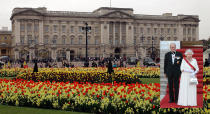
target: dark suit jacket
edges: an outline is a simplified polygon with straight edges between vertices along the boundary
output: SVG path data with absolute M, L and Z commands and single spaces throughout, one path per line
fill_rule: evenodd
M 181 72 L 180 68 L 181 64 L 183 58 L 182 53 L 176 51 L 174 63 L 173 65 L 172 60 L 172 54 L 171 52 L 167 52 L 165 55 L 164 62 L 164 73 L 168 76 L 170 77 L 172 74 L 173 72 L 173 75 L 177 75 L 180 76 Z

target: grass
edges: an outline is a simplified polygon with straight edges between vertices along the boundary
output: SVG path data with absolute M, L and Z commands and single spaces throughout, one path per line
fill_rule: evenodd
M 0 114 L 88 114 L 86 113 L 75 112 L 65 111 L 60 110 L 48 109 L 37 108 L 27 107 L 22 107 L 12 106 L 4 105 L 0 104 Z
M 143 81 L 141 83 L 145 84 L 156 83 L 160 83 L 160 78 L 142 78 L 139 80 Z
M 0 77 L 1 80 L 1 78 L 4 79 L 12 79 L 16 77 Z

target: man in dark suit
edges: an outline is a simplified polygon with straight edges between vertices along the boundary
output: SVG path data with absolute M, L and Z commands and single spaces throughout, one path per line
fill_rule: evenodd
M 169 91 L 169 99 L 170 99 L 169 103 L 171 103 L 175 101 L 176 102 L 178 101 L 179 85 L 179 80 L 181 73 L 180 67 L 182 59 L 183 59 L 183 57 L 181 53 L 176 51 L 176 45 L 175 43 L 171 43 L 170 45 L 170 49 L 171 51 L 166 53 L 165 55 L 164 64 L 164 73 L 165 77 L 169 78 L 168 79 Z

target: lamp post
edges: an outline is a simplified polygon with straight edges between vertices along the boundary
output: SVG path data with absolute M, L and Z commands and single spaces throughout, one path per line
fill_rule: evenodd
M 152 49 L 151 58 L 154 60 L 155 59 L 154 50 L 153 51 L 154 45 L 153 47 L 154 43 L 153 45 L 154 41 L 154 37 L 152 35 Z
M 82 27 L 82 30 L 85 30 L 86 38 L 86 58 L 85 56 L 86 59 L 84 65 L 86 67 L 90 66 L 89 65 L 88 58 L 88 51 L 87 53 L 88 49 L 88 40 L 87 36 L 88 38 L 87 33 L 90 29 L 91 31 L 91 27 L 87 25 L 89 24 L 85 23 L 85 27 Z
M 143 50 L 144 48 L 143 47 L 144 38 L 145 38 L 142 33 L 142 37 L 141 35 L 140 39 L 142 42 L 142 46 L 141 46 Z M 144 50 L 145 52 L 144 53 L 146 54 L 146 51 Z M 147 55 L 145 55 L 145 56 L 146 56 Z M 142 57 L 141 56 L 141 58 L 142 58 Z

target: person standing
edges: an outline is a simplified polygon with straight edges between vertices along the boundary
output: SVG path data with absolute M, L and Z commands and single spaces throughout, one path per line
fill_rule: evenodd
M 181 71 L 182 71 L 181 75 L 180 84 L 178 100 L 178 105 L 185 106 L 197 106 L 197 87 L 198 81 L 195 81 L 191 82 L 192 77 L 193 78 L 196 78 L 196 74 L 199 72 L 199 68 L 196 59 L 192 58 L 193 52 L 191 49 L 187 49 L 185 52 L 186 58 L 183 59 L 181 65 Z
M 39 61 L 35 60 L 34 62 L 34 66 L 33 73 L 36 72 L 38 72 L 38 67 L 37 62 Z
M 107 65 L 108 68 L 107 73 L 112 74 L 114 72 L 111 59 L 109 59 L 108 66 Z
M 171 43 L 170 45 L 170 49 L 171 51 L 166 53 L 165 55 L 164 62 L 164 74 L 166 78 L 168 78 L 169 94 L 169 103 L 176 102 L 176 104 L 178 100 L 179 86 L 179 80 L 181 72 L 180 67 L 182 60 L 183 57 L 181 53 L 176 51 L 176 45 L 175 43 Z
M 209 65 L 208 60 L 206 58 L 205 61 L 204 67 L 208 67 Z

